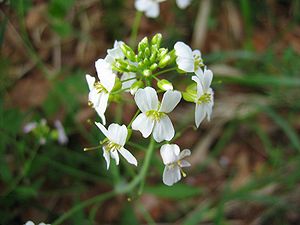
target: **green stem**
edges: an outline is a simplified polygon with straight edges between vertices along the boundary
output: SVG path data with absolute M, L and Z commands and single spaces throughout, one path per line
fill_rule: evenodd
M 121 84 L 122 83 L 132 80 L 137 79 L 136 77 L 131 77 L 133 78 L 124 79 L 126 80 L 121 80 Z
M 155 77 L 162 74 L 176 70 L 177 70 L 177 67 L 174 67 L 164 70 L 158 72 L 152 75 L 152 77 Z
M 64 214 L 52 223 L 52 225 L 57 225 L 61 224 L 68 218 L 78 211 L 89 206 L 90 205 L 97 203 L 102 202 L 116 195 L 116 193 L 115 191 L 111 191 L 97 196 L 93 198 L 87 200 L 75 206 L 70 210 Z
M 79 204 L 75 206 L 60 217 L 51 224 L 54 225 L 59 225 L 78 211 L 91 205 L 95 204 L 100 203 L 118 194 L 124 194 L 129 192 L 133 190 L 139 183 L 145 179 L 151 160 L 155 146 L 155 142 L 153 138 L 154 137 L 152 137 L 148 147 L 142 167 L 139 174 L 127 185 L 119 189 L 114 190 L 103 194 L 101 194 L 92 198 L 82 202 Z
M 139 115 L 140 111 L 139 109 L 138 109 L 133 117 L 130 122 L 128 126 L 128 129 L 130 129 L 133 122 L 138 115 Z
M 137 38 L 138 31 L 142 16 L 142 12 L 138 11 L 137 10 L 133 25 L 130 38 L 130 46 L 134 47 L 136 46 Z

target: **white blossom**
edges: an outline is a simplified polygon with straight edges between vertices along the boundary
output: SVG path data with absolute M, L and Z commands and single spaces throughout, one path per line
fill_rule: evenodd
M 56 120 L 54 123 L 55 128 L 56 127 L 58 134 L 58 143 L 62 145 L 66 144 L 68 142 L 68 138 L 66 134 L 63 126 L 60 120 Z
M 193 72 L 200 76 L 201 73 L 201 66 L 203 66 L 203 62 L 201 56 L 201 52 L 198 50 L 196 50 L 192 51 L 192 50 L 189 46 L 182 42 L 177 42 L 174 46 L 175 52 L 176 57 L 177 55 L 176 62 L 177 64 L 179 69 L 184 71 L 187 72 Z
M 32 221 L 28 221 L 24 224 L 27 225 L 35 225 Z M 51 224 L 46 224 L 42 222 L 37 225 L 49 225 Z
M 137 166 L 137 161 L 135 157 L 126 149 L 125 150 L 124 146 L 126 142 L 128 131 L 125 125 L 120 126 L 120 125 L 114 123 L 109 125 L 108 129 L 107 129 L 100 123 L 94 122 L 97 126 L 106 137 L 102 143 L 103 147 L 103 156 L 106 161 L 108 170 L 110 163 L 110 157 L 111 157 L 116 160 L 116 165 L 120 164 L 119 163 L 119 153 L 131 164 Z
M 192 0 L 176 0 L 177 5 L 180 9 L 184 9 L 190 5 L 191 1 Z
M 181 173 L 185 178 L 186 174 L 183 172 L 182 168 L 191 166 L 189 162 L 183 159 L 186 157 L 191 155 L 191 153 L 189 149 L 184 149 L 181 153 L 179 146 L 175 144 L 166 144 L 161 147 L 160 152 L 162 158 L 165 165 L 164 171 L 163 174 L 163 183 L 169 186 L 171 186 L 175 183 L 179 181 L 181 178 Z
M 125 72 L 121 77 L 122 85 L 122 89 L 129 89 L 132 85 L 133 84 L 137 81 L 136 76 L 136 74 L 132 72 Z M 126 92 L 130 92 L 130 90 L 126 90 Z
M 197 96 L 195 99 L 196 106 L 195 111 L 195 121 L 196 127 L 199 127 L 200 123 L 204 120 L 205 116 L 209 122 L 210 120 L 214 103 L 214 95 L 213 91 L 210 87 L 213 78 L 213 74 L 211 70 L 207 70 L 205 67 L 204 72 L 200 69 L 200 73 L 195 76 L 191 77 L 193 78 L 191 79 L 197 83 Z
M 86 77 L 90 92 L 89 93 L 89 102 L 90 104 L 96 111 L 101 118 L 104 125 L 106 124 L 106 119 L 104 114 L 106 110 L 108 102 L 109 95 L 113 88 L 115 83 L 116 75 L 112 70 L 110 64 L 104 60 L 102 59 L 98 59 L 95 64 L 97 73 L 99 80 L 98 82 L 94 77 L 93 77 L 87 74 Z
M 136 0 L 135 3 L 135 8 L 139 11 L 145 12 L 145 14 L 147 17 L 154 18 L 158 17 L 160 12 L 159 5 L 159 3 L 164 1 L 166 0 Z
M 117 39 L 114 43 L 114 45 L 112 49 L 108 49 L 107 52 L 107 56 L 105 57 L 105 61 L 109 63 L 110 64 L 112 64 L 115 60 L 116 59 L 124 59 L 125 57 L 124 53 L 122 52 L 121 45 L 125 43 L 121 41 L 117 41 Z
M 153 130 L 153 135 L 154 139 L 158 142 L 165 140 L 169 141 L 173 138 L 175 133 L 174 128 L 170 119 L 167 114 L 171 112 L 181 100 L 181 93 L 178 91 L 169 90 L 164 93 L 161 105 L 156 92 L 152 87 L 147 87 L 137 91 L 134 98 L 137 105 L 141 112 L 133 122 L 132 127 L 133 130 L 139 130 L 145 138 L 149 136 Z

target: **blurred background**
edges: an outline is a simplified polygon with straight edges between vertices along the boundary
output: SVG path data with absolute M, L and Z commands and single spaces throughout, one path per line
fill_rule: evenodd
M 182 105 L 171 115 L 178 129 L 188 127 L 176 142 L 183 148 L 190 148 L 193 154 L 189 159 L 193 166 L 186 171 L 189 176 L 171 188 L 163 185 L 161 178 L 163 167 L 158 151 L 153 159 L 147 178 L 143 194 L 139 196 L 134 192 L 81 208 L 62 224 L 76 225 L 97 224 L 181 224 L 185 225 L 208 224 L 252 225 L 265 224 L 300 224 L 300 75 L 300 0 L 294 0 L 225 0 L 193 0 L 191 5 L 185 10 L 178 9 L 174 1 L 169 0 L 160 4 L 161 13 L 158 19 L 142 18 L 138 35 L 138 42 L 145 36 L 151 36 L 158 32 L 163 34 L 165 46 L 172 48 L 176 41 L 181 40 L 201 50 L 204 61 L 214 73 L 215 104 L 212 121 L 204 123 L 197 131 L 192 127 L 194 106 L 190 104 Z M 101 151 L 82 152 L 84 147 L 97 146 L 102 137 L 99 131 L 87 121 L 100 121 L 97 115 L 87 104 L 88 89 L 85 79 L 86 72 L 95 75 L 94 61 L 105 56 L 107 49 L 112 47 L 115 39 L 128 42 L 136 13 L 133 0 L 2 0 L 0 4 L 0 148 L 0 225 L 20 225 L 29 220 L 51 223 L 65 212 L 86 200 L 108 191 L 129 180 L 136 171 L 128 174 L 124 161 L 118 169 L 114 166 L 107 172 Z M 112 102 L 107 112 L 109 122 L 117 121 L 128 124 L 135 111 L 135 106 L 125 103 L 122 109 Z M 57 142 L 57 121 L 61 122 L 68 138 L 63 145 Z M 144 154 L 138 147 L 129 146 L 140 162 Z M 136 133 L 134 137 L 140 146 L 146 146 L 147 142 Z M 39 132 L 23 132 L 31 127 L 38 127 Z M 175 84 L 179 89 L 183 84 L 176 79 Z M 47 119 L 47 125 L 43 124 L 42 119 Z M 42 133 L 49 137 L 43 140 Z

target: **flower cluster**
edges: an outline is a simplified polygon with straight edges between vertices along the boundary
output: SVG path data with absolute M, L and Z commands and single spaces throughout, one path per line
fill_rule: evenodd
M 145 139 L 152 135 L 153 139 L 159 143 L 166 141 L 167 143 L 161 144 L 160 152 L 165 168 L 163 175 L 163 182 L 167 185 L 172 185 L 180 180 L 181 176 L 186 177 L 186 175 L 181 168 L 191 166 L 184 158 L 191 154 L 190 150 L 186 149 L 181 152 L 179 146 L 175 144 L 170 144 L 175 135 L 175 130 L 171 120 L 168 114 L 173 111 L 182 99 L 188 102 L 195 104 L 195 124 L 197 128 L 206 117 L 210 121 L 213 105 L 213 92 L 210 86 L 213 78 L 213 73 L 204 64 L 199 50 L 192 50 L 189 46 L 182 42 L 177 42 L 172 50 L 161 47 L 162 39 L 162 34 L 157 34 L 150 40 L 146 37 L 139 43 L 136 52 L 130 47 L 121 41 L 116 41 L 112 49 L 107 50 L 107 56 L 103 59 L 98 59 L 95 64 L 97 73 L 99 80 L 89 75 L 85 75 L 89 89 L 89 105 L 95 109 L 102 121 L 95 123 L 106 138 L 99 143 L 103 150 L 103 156 L 106 161 L 108 170 L 110 163 L 110 158 L 115 159 L 117 166 L 119 163 L 119 153 L 129 163 L 137 166 L 137 159 L 124 147 L 131 136 L 132 130 L 139 131 Z M 130 92 L 134 101 L 137 106 L 137 112 L 128 126 L 112 123 L 106 128 L 106 121 L 105 112 L 109 103 L 114 101 L 118 102 L 123 100 L 123 92 Z M 169 71 L 186 74 L 180 77 L 188 79 L 191 83 L 184 91 L 174 90 L 173 84 L 169 81 L 165 79 L 160 79 L 159 76 Z M 159 93 L 163 93 L 161 99 Z
M 162 2 L 167 1 L 165 0 L 136 0 L 135 3 L 135 8 L 139 11 L 144 12 L 147 17 L 154 18 L 158 17 L 160 12 L 159 4 Z M 185 9 L 191 2 L 191 0 L 176 0 L 177 6 L 181 9 Z
M 51 139 L 57 141 L 60 145 L 64 145 L 68 143 L 68 138 L 65 132 L 65 130 L 61 122 L 62 121 L 56 120 L 54 122 L 54 129 L 52 129 L 48 126 L 47 121 L 46 119 L 41 119 L 40 122 L 35 122 L 37 121 L 27 123 L 23 128 L 23 132 L 27 134 L 28 133 L 32 133 L 37 140 L 38 138 L 40 146 L 41 145 L 45 145 L 48 139 Z

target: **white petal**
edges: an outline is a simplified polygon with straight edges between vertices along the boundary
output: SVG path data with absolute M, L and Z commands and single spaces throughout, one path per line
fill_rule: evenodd
M 133 83 L 137 82 L 135 81 L 137 80 L 132 78 L 135 78 L 136 76 L 136 74 L 132 72 L 127 72 L 129 73 L 123 73 L 123 75 L 121 77 L 121 81 L 127 80 L 129 81 L 122 82 L 122 89 L 126 89 L 131 87 Z M 129 80 L 127 79 L 131 79 L 132 80 Z M 129 89 L 128 92 L 130 91 Z
M 135 8 L 139 11 L 146 11 L 147 7 L 149 7 L 149 2 L 151 1 L 147 0 L 136 0 L 135 3 Z
M 124 148 L 122 148 L 118 150 L 120 153 L 129 163 L 134 165 L 137 166 L 137 161 L 135 157 L 126 149 Z
M 109 140 L 110 140 L 115 143 L 120 145 L 123 146 L 125 145 L 128 132 L 128 131 L 125 125 L 120 126 L 119 124 L 113 123 L 114 124 L 110 124 L 108 128 L 108 136 Z
M 163 97 L 160 109 L 159 110 L 160 112 L 169 113 L 173 110 L 180 101 L 181 99 L 181 93 L 179 91 L 167 90 L 163 96 Z
M 181 153 L 180 151 L 179 158 L 180 159 L 182 159 L 186 157 L 191 155 L 191 151 L 188 149 L 184 149 Z
M 181 168 L 182 167 L 190 167 L 191 165 L 188 161 L 184 160 L 182 160 L 179 162 Z
M 205 68 L 203 79 L 203 85 L 204 91 L 207 91 L 209 88 L 211 84 L 213 78 L 213 74 L 211 70 L 206 70 Z
M 184 71 L 187 72 L 194 72 L 194 59 L 190 58 L 177 57 L 176 60 L 176 64 L 177 64 L 179 69 Z
M 112 57 L 114 59 L 123 59 L 124 57 L 124 55 L 121 49 L 121 45 L 125 43 L 121 41 L 117 41 L 117 39 L 114 43 L 114 47 L 112 49 L 108 49 L 107 51 L 108 55 Z
M 114 151 L 110 151 L 111 156 L 114 160 L 115 158 L 116 164 L 117 165 L 119 165 L 119 158 L 118 151 L 116 150 L 112 150 Z
M 37 127 L 37 123 L 35 122 L 29 122 L 31 123 L 27 123 L 23 128 L 23 132 L 25 133 L 29 133 L 30 132 Z
M 169 117 L 165 115 L 166 116 L 162 117 L 158 122 L 157 121 L 154 127 L 153 134 L 154 139 L 158 142 L 160 142 L 164 140 L 170 141 L 174 136 L 175 132 L 174 128 L 171 121 Z
M 176 0 L 176 2 L 178 6 L 180 9 L 184 9 L 188 6 L 190 5 L 191 1 L 192 0 Z
M 92 101 L 94 107 L 99 116 L 101 117 L 103 125 L 107 124 L 106 123 L 106 120 L 104 114 L 106 110 L 108 102 L 109 96 L 109 94 L 105 93 L 101 92 L 103 93 L 98 94 L 99 98 L 98 96 L 98 102 L 94 102 Z
M 108 131 L 107 130 L 101 123 L 95 122 L 96 125 L 101 131 L 105 136 L 106 137 L 108 137 Z
M 86 74 L 86 80 L 88 84 L 89 90 L 90 90 L 94 89 L 95 77 L 93 77 L 88 74 Z
M 161 147 L 160 152 L 161 156 L 165 165 L 172 163 L 173 163 L 179 160 L 180 149 L 178 145 L 174 144 L 165 144 Z
M 195 123 L 197 128 L 199 127 L 200 123 L 204 120 L 205 116 L 205 112 L 204 105 L 202 104 L 196 104 L 195 115 Z
M 154 125 L 154 121 L 148 117 L 143 113 L 140 113 L 133 122 L 132 124 L 132 128 L 133 130 L 137 130 L 141 132 L 144 138 L 147 138 L 151 133 L 153 129 Z
M 110 155 L 108 151 L 107 152 L 103 146 L 103 156 L 106 162 L 107 166 L 107 171 L 109 169 L 110 163 Z
M 159 16 L 160 9 L 159 8 L 159 3 L 153 2 L 152 2 L 150 6 L 149 4 L 149 6 L 145 12 L 146 16 L 151 18 L 155 18 Z
M 170 167 L 172 166 L 166 166 L 163 173 L 163 183 L 169 186 L 171 186 L 175 183 L 179 181 L 181 179 L 181 175 L 180 170 L 178 166 Z
M 25 225 L 33 225 L 35 224 L 31 221 L 27 221 Z
M 110 64 L 103 59 L 98 59 L 95 64 L 97 72 L 97 74 L 101 83 L 106 89 L 109 92 L 113 89 L 115 82 L 116 75 L 113 72 L 111 68 Z
M 201 52 L 200 51 L 196 49 L 197 50 L 194 50 L 192 51 L 194 59 L 196 57 L 201 58 Z
M 68 142 L 68 138 L 65 132 L 65 130 L 62 124 L 59 120 L 55 120 L 54 125 L 56 128 L 58 132 L 58 143 L 62 145 L 66 144 Z
M 150 87 L 147 87 L 143 89 L 139 89 L 136 93 L 134 98 L 137 105 L 140 110 L 144 113 L 150 110 L 157 110 L 158 106 L 158 97 L 156 92 L 154 88 Z
M 179 57 L 187 58 L 192 59 L 193 59 L 193 54 L 192 50 L 189 46 L 182 42 L 177 42 L 174 46 L 176 56 Z

